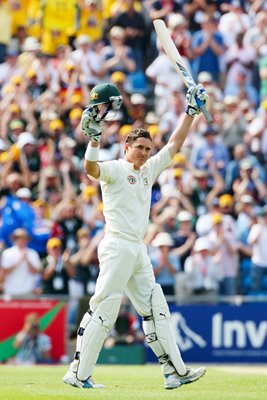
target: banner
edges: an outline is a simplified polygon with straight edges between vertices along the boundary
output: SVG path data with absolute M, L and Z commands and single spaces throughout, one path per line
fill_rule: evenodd
M 41 300 L 12 300 L 8 301 L 0 300 L 0 361 L 4 361 L 15 355 L 16 351 L 12 345 L 16 335 L 22 328 L 24 324 L 24 320 L 26 315 L 33 312 L 37 313 L 40 318 L 40 329 L 52 338 L 52 357 L 56 362 L 60 360 L 60 358 L 66 354 L 65 332 L 66 326 L 66 303 L 55 300 L 39 299 Z
M 170 305 L 171 316 L 176 340 L 181 352 L 183 358 L 186 363 L 190 362 L 237 363 L 267 363 L 267 308 L 266 303 L 244 303 L 239 305 L 222 304 L 214 305 L 201 304 L 174 306 L 176 305 Z M 157 361 L 151 350 L 147 347 L 147 361 Z

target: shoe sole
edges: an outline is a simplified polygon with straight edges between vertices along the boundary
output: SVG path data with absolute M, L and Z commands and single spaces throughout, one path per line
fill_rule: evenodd
M 182 381 L 181 379 L 180 383 L 181 384 L 176 386 L 170 387 L 165 386 L 165 389 L 170 390 L 178 388 L 182 386 L 182 385 L 194 383 L 195 382 L 205 375 L 206 371 L 205 368 L 202 373 L 203 374 L 201 374 L 195 378 L 191 380 L 190 379 L 186 381 Z

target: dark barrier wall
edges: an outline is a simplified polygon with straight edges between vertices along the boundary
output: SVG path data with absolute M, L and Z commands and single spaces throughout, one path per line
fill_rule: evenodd
M 263 303 L 244 303 L 240 305 L 231 305 L 227 304 L 213 305 L 184 305 L 178 306 L 170 305 L 173 325 L 175 329 L 176 340 L 178 344 L 185 362 L 243 363 L 267 363 L 267 302 Z M 147 347 L 147 362 L 157 361 L 152 352 Z

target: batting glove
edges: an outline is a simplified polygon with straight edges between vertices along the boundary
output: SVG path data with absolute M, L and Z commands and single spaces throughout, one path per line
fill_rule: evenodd
M 83 132 L 86 136 L 89 136 L 92 142 L 99 142 L 101 138 L 102 128 L 102 122 L 100 121 L 96 121 L 95 119 L 97 115 L 96 115 L 95 111 L 91 106 L 83 111 L 81 121 L 81 125 Z
M 196 115 L 200 114 L 201 111 L 200 106 L 206 104 L 208 97 L 208 96 L 202 84 L 198 84 L 197 86 L 191 86 L 189 87 L 186 95 L 186 99 L 188 104 L 186 111 L 187 114 L 193 117 Z

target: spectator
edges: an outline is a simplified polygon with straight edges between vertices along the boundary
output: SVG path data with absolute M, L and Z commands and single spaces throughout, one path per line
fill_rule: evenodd
M 120 309 L 118 317 L 114 325 L 104 343 L 104 348 L 110 348 L 117 345 L 129 345 L 140 342 L 144 342 L 144 335 L 140 328 L 140 324 L 137 317 L 136 318 L 135 312 L 131 310 L 130 304 L 128 299 L 125 295 L 122 299 L 122 303 Z
M 38 315 L 35 313 L 30 313 L 26 315 L 23 327 L 21 331 L 17 334 L 13 343 L 13 347 L 18 351 L 15 356 L 10 362 L 19 365 L 26 365 L 45 364 L 53 362 L 51 353 L 52 347 L 51 338 L 40 330 L 40 323 Z
M 151 252 L 151 259 L 155 274 L 156 280 L 161 286 L 165 295 L 175 295 L 175 277 L 176 273 L 180 270 L 180 261 L 178 257 L 173 254 L 170 250 L 174 243 L 173 242 L 171 235 L 165 232 L 159 232 L 155 238 L 152 242 L 152 246 L 155 248 L 155 252 Z
M 213 183 L 209 183 L 209 176 L 207 171 L 203 169 L 197 169 L 193 171 L 193 178 L 187 186 L 186 193 L 188 196 L 195 209 L 196 215 L 198 217 L 206 213 L 209 205 L 215 197 L 217 197 L 223 188 L 224 187 L 222 178 L 215 168 L 212 170 L 213 178 Z
M 29 248 L 28 245 L 30 238 L 26 230 L 18 228 L 12 233 L 12 240 L 13 244 L 11 247 L 4 250 L 1 256 L 1 262 L 4 273 L 4 294 L 11 296 L 25 296 L 37 293 L 38 286 L 41 269 L 41 261 L 38 253 L 34 250 Z
M 193 149 L 191 156 L 191 161 L 193 165 L 196 169 L 206 169 L 210 175 L 210 168 L 214 165 L 219 172 L 224 178 L 226 167 L 229 161 L 229 154 L 228 150 L 224 144 L 218 140 L 218 129 L 214 126 L 209 125 L 203 133 L 204 143 L 200 145 Z
M 192 43 L 194 58 L 192 64 L 193 71 L 196 77 L 200 72 L 204 71 L 208 72 L 212 75 L 214 82 L 220 83 L 221 72 L 221 57 L 225 50 L 224 40 L 222 35 L 218 30 L 218 23 L 217 19 L 213 16 L 207 15 L 203 15 L 201 23 L 201 30 L 194 33 L 192 39 Z
M 125 45 L 125 39 L 126 35 L 124 29 L 118 26 L 113 26 L 109 32 L 109 44 L 103 47 L 101 53 L 103 57 L 103 66 L 105 70 L 108 77 L 110 77 L 113 72 L 119 71 L 123 73 L 127 76 L 136 70 L 136 64 L 134 60 L 133 52 L 131 48 Z
M 238 251 L 238 247 L 236 235 L 232 231 L 226 230 L 223 226 L 223 217 L 221 213 L 215 213 L 212 217 L 212 228 L 208 235 L 208 239 L 211 244 L 211 252 L 213 256 L 213 260 L 218 270 L 218 276 L 220 277 L 219 286 L 219 294 L 225 296 L 233 296 L 237 294 L 237 278 L 238 266 L 237 261 Z
M 120 10 L 117 15 L 113 20 L 113 25 L 122 27 L 125 31 L 125 44 L 131 48 L 133 52 L 133 56 L 136 66 L 136 70 L 143 72 L 145 67 L 144 61 L 146 49 L 149 39 L 145 18 L 142 10 L 138 11 L 134 8 L 135 2 L 134 0 L 128 0 L 124 2 L 125 10 Z
M 262 291 L 266 292 L 266 286 L 264 283 L 264 278 L 267 274 L 267 248 L 266 244 L 267 236 L 267 206 L 265 205 L 262 209 L 261 215 L 259 217 L 257 223 L 252 226 L 249 232 L 248 238 L 248 242 L 252 247 L 252 254 L 251 261 L 252 259 L 251 278 L 252 282 L 251 287 L 252 293 L 255 294 Z
M 218 267 L 215 263 L 211 253 L 211 246 L 207 237 L 203 236 L 203 237 L 196 239 L 191 255 L 186 259 L 184 268 L 185 270 L 187 285 L 190 291 L 190 293 L 199 295 L 212 294 L 217 295 L 219 286 L 219 271 Z
M 70 255 L 68 249 L 62 254 L 62 243 L 60 239 L 53 237 L 47 241 L 47 255 L 43 261 L 42 284 L 42 294 L 64 295 L 68 295 L 69 291 L 68 286 L 68 282 L 70 277 L 74 276 L 74 270 L 69 260 Z

